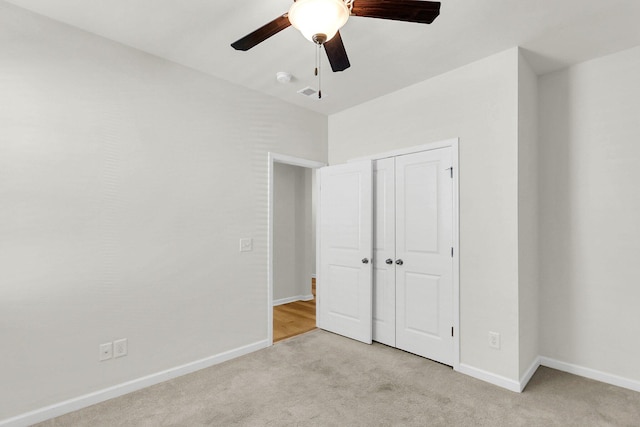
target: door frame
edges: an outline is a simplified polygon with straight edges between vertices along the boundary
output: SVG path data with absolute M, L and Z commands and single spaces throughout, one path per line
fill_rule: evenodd
M 460 272 L 460 255 L 459 232 L 460 228 L 459 201 L 459 138 L 453 138 L 445 140 L 438 141 L 421 145 L 404 148 L 382 153 L 365 156 L 348 160 L 348 162 L 353 162 L 363 160 L 376 160 L 444 148 L 452 148 L 453 184 L 453 243 L 454 247 L 453 268 L 453 325 L 454 329 L 453 352 L 453 370 L 460 371 L 460 284 L 459 280 Z
M 267 253 L 267 276 L 268 296 L 267 301 L 268 305 L 267 314 L 267 322 L 268 346 L 273 345 L 273 233 L 274 223 L 273 219 L 274 215 L 274 172 L 275 164 L 278 163 L 312 169 L 312 173 L 315 174 L 317 169 L 328 165 L 325 163 L 272 152 L 268 152 L 268 220 Z M 319 195 L 319 181 L 316 176 L 315 191 Z M 313 230 L 314 234 L 317 231 Z

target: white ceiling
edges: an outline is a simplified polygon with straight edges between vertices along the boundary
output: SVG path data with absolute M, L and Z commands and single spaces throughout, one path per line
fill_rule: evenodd
M 232 82 L 282 99 L 288 102 L 325 114 L 331 114 L 410 85 L 514 46 L 526 48 L 527 57 L 539 74 L 635 46 L 640 44 L 640 0 L 442 0 L 441 15 L 430 25 L 352 17 L 341 31 L 352 67 L 341 73 L 332 73 L 324 55 L 323 97 L 321 101 L 298 95 L 296 91 L 306 86 L 317 87 L 317 81 L 313 75 L 315 48 L 292 26 L 247 52 L 234 51 L 229 44 L 287 11 L 292 0 L 6 0 L 9 2 L 54 19 Z M 279 84 L 274 77 L 277 71 L 288 71 L 296 77 L 290 84 Z

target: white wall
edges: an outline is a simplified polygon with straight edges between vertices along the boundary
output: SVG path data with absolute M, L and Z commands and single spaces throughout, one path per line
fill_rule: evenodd
M 274 303 L 308 298 L 312 295 L 311 290 L 312 260 L 316 253 L 311 250 L 312 229 L 311 218 L 311 169 L 279 163 L 274 163 L 274 234 L 273 249 L 274 253 L 273 264 L 274 268 L 273 295 Z
M 329 162 L 334 165 L 358 157 L 455 137 L 460 137 L 460 209 L 461 363 L 517 381 L 519 377 L 518 266 L 518 50 L 514 48 L 329 117 Z M 488 331 L 500 332 L 502 339 L 502 347 L 499 351 L 488 347 Z
M 519 318 L 520 378 L 527 374 L 528 370 L 537 361 L 539 354 L 539 296 L 538 227 L 539 208 L 538 197 L 538 99 L 537 76 L 520 53 L 518 64 L 518 222 L 518 230 Z
M 267 151 L 326 162 L 327 118 L 46 19 L 0 2 L 0 402 L 1 419 L 242 346 L 267 340 Z M 98 363 L 98 344 L 126 337 L 129 341 L 129 356 Z M 239 238 L 253 237 L 254 252 L 239 253 Z
M 541 283 L 541 351 L 544 356 L 640 382 L 640 308 L 640 276 L 638 268 L 640 257 L 640 166 L 640 46 L 632 49 L 590 61 L 540 78 L 540 194 L 541 198 L 540 233 Z

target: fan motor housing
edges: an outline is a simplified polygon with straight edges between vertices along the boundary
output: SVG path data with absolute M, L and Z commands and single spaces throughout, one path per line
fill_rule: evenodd
M 323 45 L 327 40 L 327 35 L 322 33 L 317 33 L 312 36 L 312 41 L 318 45 Z

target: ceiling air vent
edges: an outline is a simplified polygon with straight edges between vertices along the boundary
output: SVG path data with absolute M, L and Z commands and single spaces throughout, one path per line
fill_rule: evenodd
M 305 87 L 305 88 L 298 90 L 297 93 L 309 97 L 313 97 L 315 94 L 317 99 L 317 94 L 318 92 L 314 89 L 310 87 Z

